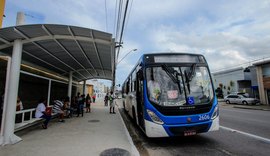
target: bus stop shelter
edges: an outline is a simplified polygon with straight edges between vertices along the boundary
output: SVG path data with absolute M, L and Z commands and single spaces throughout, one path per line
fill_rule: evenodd
M 69 81 L 68 96 L 71 97 L 72 80 L 78 82 L 90 79 L 103 79 L 112 80 L 114 79 L 115 65 L 115 44 L 111 34 L 91 29 L 65 25 L 40 24 L 38 25 L 24 25 L 5 28 L 0 29 L 0 56 L 11 56 L 11 62 L 8 66 L 9 69 L 6 77 L 5 93 L 1 131 L 0 142 L 2 145 L 15 143 L 21 140 L 14 133 L 16 102 L 18 91 L 20 72 L 20 65 L 24 64 L 62 77 L 66 77 Z

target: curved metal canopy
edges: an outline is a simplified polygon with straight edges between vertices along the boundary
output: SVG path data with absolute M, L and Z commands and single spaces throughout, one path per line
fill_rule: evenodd
M 26 25 L 4 28 L 0 29 L 0 52 L 8 55 L 12 54 L 14 40 L 18 39 L 22 39 L 23 46 L 22 53 L 22 62 L 30 64 L 38 68 L 41 67 L 63 76 L 68 76 L 69 72 L 73 70 L 73 80 L 80 81 L 90 79 L 104 79 L 113 80 L 115 52 L 115 44 L 111 34 L 91 29 L 72 26 L 64 25 L 42 24 L 37 25 Z

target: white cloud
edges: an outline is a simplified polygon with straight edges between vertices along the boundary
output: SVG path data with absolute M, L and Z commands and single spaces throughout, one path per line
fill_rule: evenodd
M 218 1 L 208 0 L 172 0 L 168 1 L 160 0 L 133 0 L 130 16 L 128 16 L 128 24 L 125 30 L 123 40 L 124 43 L 119 58 L 123 57 L 126 53 L 135 48 L 139 50 L 128 55 L 119 66 L 119 73 L 122 81 L 143 53 L 156 51 L 161 52 L 168 51 L 199 53 L 204 54 L 207 59 L 210 66 L 213 70 L 221 68 L 230 67 L 248 60 L 269 55 L 270 49 L 270 11 L 270 4 L 269 0 L 240 0 L 236 1 L 232 0 L 222 0 Z M 101 0 L 81 0 L 77 1 L 71 0 L 62 1 L 58 0 L 44 0 L 36 1 L 33 0 L 29 1 L 7 1 L 6 13 L 7 17 L 14 16 L 16 11 L 30 11 L 35 12 L 44 16 L 46 20 L 38 22 L 67 24 L 87 27 L 104 31 L 106 30 L 105 1 Z M 107 24 L 109 32 L 114 32 L 115 18 L 116 0 L 106 0 L 107 4 Z M 5 18 L 6 25 L 15 24 L 14 19 Z
M 153 42 L 156 48 L 167 51 L 198 53 L 205 54 L 211 67 L 215 70 L 219 68 L 223 68 L 227 66 L 233 66 L 231 65 L 242 63 L 251 59 L 249 58 L 257 57 L 258 55 L 263 56 L 269 54 L 270 48 L 269 44 L 266 43 L 270 41 L 269 36 L 264 36 L 260 38 L 257 37 L 253 38 L 239 35 L 230 33 L 225 33 L 221 32 L 219 33 L 199 35 L 193 34 L 187 34 L 169 26 L 168 28 L 161 26 L 161 28 L 153 31 L 151 36 L 155 39 Z

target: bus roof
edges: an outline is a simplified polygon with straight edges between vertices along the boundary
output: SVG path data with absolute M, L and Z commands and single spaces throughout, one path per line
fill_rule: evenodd
M 161 63 L 206 63 L 206 61 L 203 55 L 202 54 L 184 53 L 150 53 L 148 54 L 143 54 L 142 58 L 144 63 L 146 64 Z

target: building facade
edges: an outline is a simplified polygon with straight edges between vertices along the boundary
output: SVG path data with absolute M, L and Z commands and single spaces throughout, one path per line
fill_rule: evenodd
M 260 100 L 262 104 L 264 104 L 269 105 L 270 103 L 270 59 L 266 59 L 268 60 L 264 60 L 253 63 L 254 66 L 256 66 L 257 73 L 258 85 Z
M 220 88 L 223 92 L 223 96 L 225 96 L 231 93 L 240 92 L 249 94 L 252 97 L 259 97 L 258 88 L 256 68 L 253 66 L 251 66 L 246 68 L 240 67 L 212 73 L 215 89 Z
M 96 95 L 96 99 L 99 100 L 103 100 L 107 92 L 108 94 L 109 90 L 109 87 L 108 87 L 101 82 L 97 81 L 99 80 L 93 79 L 94 80 L 89 80 L 85 83 L 88 85 L 92 85 L 93 87 L 93 93 L 89 95 Z

